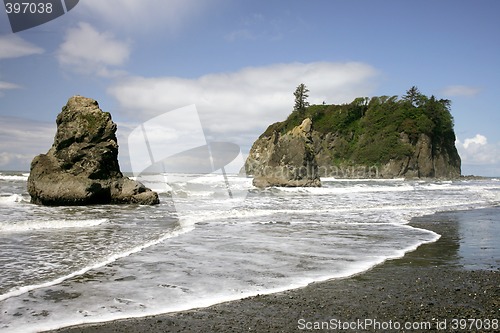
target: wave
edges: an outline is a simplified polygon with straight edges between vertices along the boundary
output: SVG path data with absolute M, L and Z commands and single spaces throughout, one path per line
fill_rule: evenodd
M 166 184 L 163 184 L 165 185 L 161 187 L 157 187 L 149 186 L 150 189 L 155 192 L 159 194 L 170 194 L 172 192 L 172 188 Z
M 415 187 L 409 184 L 402 185 L 398 186 L 367 186 L 363 184 L 353 186 L 349 187 L 275 187 L 271 188 L 271 191 L 277 192 L 304 193 L 320 195 L 325 194 L 337 194 L 356 193 L 365 192 L 363 193 L 376 192 L 402 192 L 411 191 L 415 190 Z
M 61 283 L 76 276 L 80 276 L 91 270 L 100 268 L 110 264 L 122 258 L 126 257 L 160 243 L 168 239 L 175 237 L 193 230 L 195 224 L 189 223 L 181 224 L 181 227 L 162 236 L 155 240 L 143 244 L 126 251 L 112 255 L 109 257 L 97 263 L 90 265 L 79 270 L 53 280 L 38 284 L 17 287 L 3 294 L 0 294 L 0 301 L 13 297 L 21 295 L 33 290 L 53 286 Z
M 217 194 L 216 193 L 215 191 L 199 191 L 201 190 L 196 191 L 180 190 L 175 190 L 177 191 L 173 191 L 173 195 L 181 198 L 196 197 L 203 197 L 208 198 L 213 197 Z
M 239 300 L 244 298 L 282 292 L 289 290 L 305 287 L 310 284 L 334 279 L 347 278 L 364 272 L 387 261 L 403 257 L 407 253 L 413 251 L 423 244 L 436 242 L 441 236 L 429 230 L 420 229 L 430 236 L 404 248 L 394 251 L 393 253 L 374 257 L 370 260 L 362 260 L 338 273 L 323 271 L 315 274 L 292 278 L 288 283 L 276 286 L 272 286 L 239 292 L 235 293 L 230 291 L 225 293 L 206 294 L 195 299 L 189 299 L 182 303 L 178 303 L 174 305 L 167 305 L 164 303 L 160 306 L 145 310 L 143 306 L 140 312 L 134 311 L 121 311 L 82 318 L 62 320 L 58 322 L 47 322 L 41 325 L 37 322 L 36 329 L 53 330 L 64 327 L 81 324 L 86 324 L 133 318 L 139 318 L 168 313 L 173 313 L 191 310 L 197 308 L 202 308 L 226 302 Z M 419 229 L 408 226 L 404 226 L 410 229 Z M 22 329 L 27 329 L 25 324 Z
M 351 178 L 345 178 L 325 177 L 321 177 L 321 181 L 324 182 L 401 182 L 405 181 L 405 178 Z
M 226 175 L 225 179 L 223 175 L 221 174 L 210 174 L 206 175 L 197 175 L 188 181 L 191 183 L 200 184 L 224 184 L 227 178 L 228 179 L 232 182 L 243 183 L 251 183 L 253 179 L 236 175 Z
M 71 220 L 45 220 L 25 221 L 13 223 L 4 223 L 0 224 L 0 232 L 7 232 L 11 233 L 37 231 L 42 230 L 55 229 L 78 228 L 83 228 L 96 226 L 104 223 L 108 222 L 108 219 L 99 219 L 91 220 L 93 219 L 83 220 Z
M 23 202 L 27 202 L 29 201 L 25 200 L 23 196 L 18 194 L 10 194 L 12 195 L 4 196 L 0 196 L 0 204 L 10 204 Z
M 0 180 L 13 181 L 27 181 L 29 174 L 15 175 L 8 175 L 0 174 Z

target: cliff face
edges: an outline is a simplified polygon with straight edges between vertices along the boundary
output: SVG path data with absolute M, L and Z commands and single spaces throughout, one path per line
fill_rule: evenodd
M 321 186 L 318 170 L 318 166 L 315 159 L 313 142 L 312 141 L 312 124 L 310 119 L 305 119 L 302 123 L 286 133 L 282 135 L 275 131 L 271 136 L 262 138 L 254 144 L 251 155 L 247 159 L 245 166 L 247 171 L 254 175 L 253 184 L 257 187 L 279 186 L 290 187 L 296 187 L 300 186 L 313 187 Z
M 400 142 L 411 148 L 411 154 L 407 154 L 377 163 L 367 164 L 355 164 L 348 160 L 334 160 L 332 157 L 335 151 L 342 149 L 348 141 L 344 138 L 334 133 L 324 134 L 314 131 L 313 138 L 315 150 L 315 157 L 318 164 L 318 169 L 321 177 L 350 178 L 440 178 L 452 179 L 460 177 L 461 172 L 460 167 L 460 158 L 453 143 L 453 147 L 445 142 L 434 142 L 427 134 L 421 133 L 416 141 L 410 142 L 406 133 L 399 133 Z
M 116 125 L 111 119 L 111 115 L 101 110 L 95 100 L 79 96 L 71 97 L 57 117 L 57 132 L 52 146 L 47 153 L 36 156 L 32 161 L 30 175 L 28 179 L 28 190 L 33 203 L 48 205 L 74 205 L 124 203 L 153 204 L 159 203 L 158 194 L 146 188 L 140 183 L 123 176 L 120 170 L 118 162 L 118 147 L 116 135 Z
M 461 161 L 455 146 L 455 135 L 453 129 L 453 120 L 448 108 L 450 102 L 443 100 L 437 101 L 434 97 L 428 98 L 421 95 L 419 104 L 386 96 L 369 99 L 356 99 L 352 104 L 324 106 L 311 106 L 302 114 L 292 113 L 286 121 L 273 124 L 263 133 L 253 145 L 245 165 L 247 174 L 258 175 L 262 170 L 270 165 L 276 165 L 276 152 L 281 151 L 281 156 L 293 155 L 299 145 L 282 139 L 295 130 L 296 126 L 308 118 L 310 129 L 307 139 L 313 158 L 309 158 L 317 168 L 318 174 L 322 177 L 349 178 L 458 178 L 461 173 Z M 287 165 L 286 159 L 281 159 L 281 165 Z

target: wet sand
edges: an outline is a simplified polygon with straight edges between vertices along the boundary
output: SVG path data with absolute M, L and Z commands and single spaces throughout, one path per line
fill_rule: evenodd
M 431 230 L 443 235 L 437 242 L 420 246 L 417 250 L 407 254 L 402 258 L 388 261 L 356 276 L 312 284 L 306 287 L 276 294 L 262 295 L 194 310 L 135 319 L 130 319 L 64 328 L 56 331 L 61 333 L 92 332 L 299 332 L 303 331 L 362 332 L 425 332 L 429 331 L 450 332 L 491 332 L 500 331 L 500 257 L 499 253 L 500 241 L 500 207 L 469 211 L 441 213 L 412 220 L 411 225 Z

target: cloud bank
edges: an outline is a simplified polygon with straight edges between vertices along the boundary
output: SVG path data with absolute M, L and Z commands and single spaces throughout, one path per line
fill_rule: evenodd
M 473 174 L 474 175 L 496 177 L 500 177 L 500 142 L 494 143 L 489 142 L 486 136 L 478 134 L 471 138 L 467 138 L 462 141 L 457 139 L 456 145 L 462 160 L 462 174 L 467 175 Z
M 460 155 L 462 159 L 462 164 L 477 165 L 489 165 L 500 164 L 500 143 L 489 143 L 486 137 L 480 134 L 476 134 L 473 138 L 467 138 L 462 142 L 459 140 L 456 141 L 456 145 Z
M 347 103 L 360 96 L 369 96 L 374 89 L 374 81 L 378 74 L 376 69 L 366 64 L 357 62 L 340 63 L 322 62 L 300 63 L 277 64 L 260 67 L 249 67 L 235 72 L 211 74 L 192 79 L 173 77 L 161 77 L 155 78 L 133 77 L 122 80 L 109 88 L 109 92 L 119 103 L 123 111 L 140 121 L 144 121 L 169 111 L 191 104 L 196 104 L 205 131 L 218 139 L 225 137 L 241 145 L 250 145 L 261 132 L 271 123 L 284 120 L 293 109 L 294 99 L 293 92 L 300 83 L 306 84 L 310 91 L 309 103 L 313 104 L 328 103 Z

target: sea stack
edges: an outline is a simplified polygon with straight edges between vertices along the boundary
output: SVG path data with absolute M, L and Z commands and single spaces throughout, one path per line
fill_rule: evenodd
M 435 178 L 444 179 L 455 179 L 461 176 L 461 160 L 455 145 L 456 136 L 453 127 L 453 118 L 450 111 L 451 101 L 421 94 L 416 87 L 412 87 L 401 99 L 397 96 L 359 97 L 349 104 L 333 105 L 311 105 L 301 112 L 293 111 L 285 121 L 271 124 L 252 146 L 245 164 L 246 175 L 254 175 L 254 185 L 259 187 L 276 186 L 315 186 L 319 183 L 319 177 L 343 179 L 401 178 L 410 179 Z M 285 177 L 278 177 L 282 170 Z M 302 177 L 305 171 L 308 177 Z
M 28 179 L 28 191 L 31 196 L 31 202 L 44 205 L 80 205 L 103 204 L 136 204 L 153 205 L 159 203 L 158 193 L 152 191 L 139 182 L 124 177 L 120 170 L 118 159 L 118 145 L 116 135 L 117 126 L 112 120 L 110 113 L 104 112 L 100 109 L 97 101 L 81 96 L 72 96 L 57 117 L 57 132 L 52 146 L 47 153 L 36 156 L 31 163 L 30 175 Z

